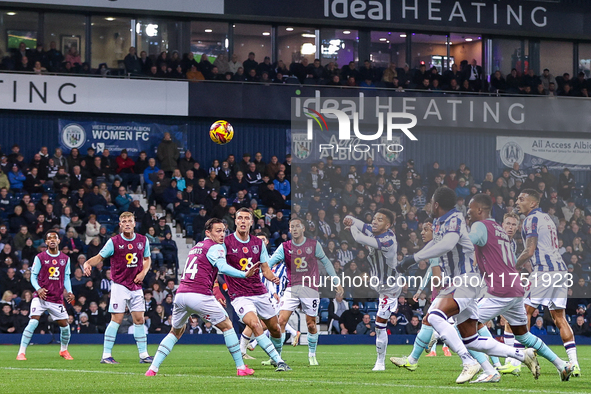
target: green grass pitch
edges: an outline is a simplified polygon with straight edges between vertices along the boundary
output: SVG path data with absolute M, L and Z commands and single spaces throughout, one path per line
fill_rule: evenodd
M 431 393 L 458 393 L 474 391 L 487 391 L 493 393 L 559 393 L 570 394 L 591 392 L 591 346 L 578 347 L 578 355 L 583 377 L 561 382 L 554 366 L 544 359 L 540 360 L 542 375 L 536 382 L 524 366 L 521 376 L 504 376 L 499 384 L 457 385 L 454 381 L 461 371 L 460 360 L 457 356 L 444 357 L 439 345 L 437 358 L 422 357 L 415 372 L 398 369 L 387 360 L 386 372 L 371 372 L 375 359 L 375 347 L 367 345 L 318 346 L 317 358 L 321 366 L 307 366 L 307 346 L 284 347 L 283 356 L 294 371 L 277 373 L 270 367 L 261 367 L 260 362 L 266 359 L 259 348 L 249 354 L 257 358 L 246 362 L 257 371 L 253 377 L 237 377 L 232 358 L 223 345 L 178 345 L 164 362 L 157 376 L 148 378 L 143 375 L 149 366 L 138 362 L 137 348 L 132 345 L 116 345 L 112 354 L 122 364 L 116 365 L 99 364 L 102 345 L 72 345 L 69 350 L 75 360 L 67 362 L 58 356 L 59 345 L 42 345 L 30 346 L 27 352 L 27 361 L 15 361 L 18 346 L 2 346 L 0 353 L 0 367 L 3 377 L 0 381 L 0 393 L 182 393 L 217 393 L 222 392 L 245 393 L 309 393 L 313 392 L 348 393 L 367 393 L 371 392 L 424 394 Z M 388 347 L 388 357 L 407 355 L 412 346 L 400 345 Z M 560 357 L 566 357 L 563 347 L 553 346 Z M 149 353 L 154 354 L 158 346 L 150 344 Z

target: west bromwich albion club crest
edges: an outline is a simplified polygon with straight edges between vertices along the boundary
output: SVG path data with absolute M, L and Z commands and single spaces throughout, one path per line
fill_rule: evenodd
M 256 245 L 252 247 L 252 250 L 254 254 L 258 254 L 259 252 L 259 247 Z

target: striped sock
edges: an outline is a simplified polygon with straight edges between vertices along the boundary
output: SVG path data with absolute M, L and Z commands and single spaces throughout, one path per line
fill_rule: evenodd
M 139 354 L 139 357 L 142 359 L 150 356 L 147 351 L 147 337 L 144 325 L 140 324 L 141 325 L 134 324 L 134 338 L 135 338 Z
M 515 338 L 522 344 L 530 348 L 533 348 L 537 350 L 539 355 L 545 358 L 549 361 L 553 363 L 557 368 L 560 372 L 564 368 L 565 362 L 558 357 L 541 339 L 528 332 L 523 335 L 517 335 Z
M 577 354 L 576 346 L 575 341 L 572 341 L 564 343 L 564 347 L 568 356 L 570 362 L 574 364 L 578 365 Z
M 28 324 L 24 330 L 22 335 L 20 347 L 19 352 L 19 354 L 25 354 L 27 346 L 28 346 L 35 330 L 39 324 L 39 320 L 34 319 L 30 319 Z
M 309 333 L 308 332 L 307 336 L 309 351 L 309 357 L 314 357 L 316 352 L 318 341 L 318 333 L 313 334 Z
M 244 364 L 241 352 L 238 338 L 234 329 L 231 329 L 224 331 L 223 336 L 224 334 L 224 339 L 227 347 L 235 362 L 237 368 L 243 368 Z
M 433 327 L 427 325 L 423 325 L 420 330 L 416 337 L 413 345 L 413 349 L 409 357 L 409 362 L 412 364 L 416 364 L 422 353 L 424 349 L 426 349 L 431 338 L 433 334 Z
M 70 340 L 70 326 L 68 325 L 64 327 L 60 327 L 60 350 L 63 351 L 67 350 L 68 345 Z
M 111 357 L 111 353 L 116 339 L 118 329 L 120 325 L 112 320 L 108 325 L 105 331 L 104 338 L 104 347 L 103 354 L 102 358 L 104 359 L 110 357 Z
M 168 356 L 174 346 L 178 341 L 177 337 L 173 334 L 169 333 L 161 342 L 157 350 L 152 363 L 149 369 L 153 370 L 154 372 L 158 372 L 159 367 L 167 356 Z
M 263 335 L 258 336 L 256 339 L 258 343 L 258 344 L 269 356 L 275 363 L 283 362 L 282 358 L 276 350 L 273 344 L 270 339 L 263 334 Z

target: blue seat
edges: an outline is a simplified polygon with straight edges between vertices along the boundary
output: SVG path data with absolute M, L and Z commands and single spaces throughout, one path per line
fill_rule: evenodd
M 377 310 L 378 306 L 377 302 L 366 302 L 365 305 L 366 309 L 369 310 Z
M 328 323 L 329 318 L 328 311 L 321 311 L 320 314 L 320 323 L 324 324 Z
M 110 215 L 106 214 L 100 214 L 102 215 L 98 215 L 97 220 L 100 224 L 107 224 L 112 222 L 111 217 Z
M 327 298 L 321 298 L 320 300 L 320 304 L 319 306 L 320 310 L 324 310 L 328 309 L 329 303 L 330 305 L 330 300 Z
M 36 202 L 40 201 L 42 196 L 42 193 L 33 193 L 30 195 L 32 200 Z
M 115 205 L 107 205 L 106 210 L 111 213 L 117 213 L 118 209 Z
M 372 321 L 375 321 L 377 313 L 377 311 L 370 311 L 372 312 L 367 312 L 367 314 L 369 314 Z
M 546 330 L 547 330 L 548 335 L 557 335 L 558 330 L 553 326 L 548 326 Z

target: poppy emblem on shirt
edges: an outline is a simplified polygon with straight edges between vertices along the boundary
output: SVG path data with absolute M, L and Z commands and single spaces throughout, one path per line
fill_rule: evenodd
M 297 253 L 296 251 L 297 255 L 301 255 L 302 254 L 302 250 L 301 249 L 297 249 Z
M 133 248 L 133 244 L 129 244 L 127 245 L 129 250 L 132 250 Z
M 249 251 L 247 247 L 243 247 L 242 250 L 243 253 L 248 253 Z
M 256 245 L 252 247 L 252 250 L 254 254 L 258 254 L 259 252 L 259 247 Z
M 58 261 L 57 263 L 57 260 L 54 259 L 51 261 L 53 265 L 57 265 Z

